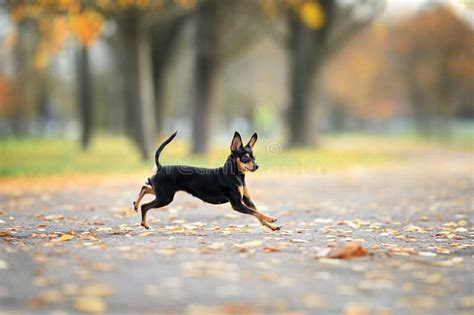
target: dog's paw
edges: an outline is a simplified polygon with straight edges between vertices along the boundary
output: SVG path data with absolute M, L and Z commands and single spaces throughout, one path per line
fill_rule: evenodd
M 272 229 L 272 231 L 276 231 L 281 230 L 282 226 L 280 225 L 276 226 L 275 225 Z
M 138 209 L 138 206 L 134 200 L 133 205 L 133 207 L 135 211 L 136 213 Z
M 274 223 L 278 221 L 278 219 L 276 218 L 270 218 L 270 222 L 269 220 L 270 223 Z
M 266 222 L 264 225 L 273 231 L 276 231 L 281 229 L 283 227 L 281 226 L 273 225 L 273 224 Z
M 147 229 L 150 229 L 150 226 L 146 223 L 142 222 L 141 225 L 142 226 Z

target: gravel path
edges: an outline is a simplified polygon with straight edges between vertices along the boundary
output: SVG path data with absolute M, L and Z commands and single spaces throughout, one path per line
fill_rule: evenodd
M 138 313 L 235 314 L 259 313 L 330 314 L 472 314 L 474 310 L 474 259 L 473 167 L 471 155 L 428 156 L 416 162 L 390 167 L 332 173 L 316 176 L 248 175 L 248 184 L 255 203 L 261 211 L 278 218 L 283 229 L 274 233 L 262 228 L 254 218 L 236 213 L 228 205 L 212 206 L 184 194 L 178 194 L 172 204 L 161 211 L 149 211 L 150 231 L 139 226 L 139 216 L 129 209 L 143 179 L 123 177 L 119 180 L 87 181 L 65 184 L 64 188 L 45 186 L 27 193 L 28 181 L 1 188 L 0 199 L 0 314 L 51 314 L 85 312 L 134 314 Z M 340 245 L 347 241 L 360 241 L 371 255 L 345 260 L 324 258 L 328 248 Z

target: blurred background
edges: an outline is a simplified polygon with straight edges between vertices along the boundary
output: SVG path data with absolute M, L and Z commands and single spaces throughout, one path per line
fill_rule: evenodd
M 0 0 L 0 176 L 82 173 L 143 172 L 153 164 L 151 159 L 159 142 L 178 129 L 178 138 L 163 154 L 163 163 L 185 163 L 212 166 L 223 165 L 234 130 L 238 130 L 246 140 L 255 130 L 259 135 L 256 153 L 264 171 L 311 171 L 323 175 L 329 170 L 395 161 L 437 150 L 472 150 L 474 130 L 474 1 L 375 0 L 345 1 L 321 0 L 89 0 Z

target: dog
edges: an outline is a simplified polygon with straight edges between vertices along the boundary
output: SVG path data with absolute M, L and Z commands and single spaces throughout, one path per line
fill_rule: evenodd
M 147 194 L 155 195 L 155 199 L 148 203 L 141 205 L 141 224 L 144 228 L 149 229 L 146 219 L 147 213 L 150 209 L 164 207 L 172 202 L 177 191 L 184 191 L 210 204 L 221 204 L 229 202 L 234 210 L 246 214 L 252 215 L 257 218 L 260 223 L 273 231 L 279 230 L 281 226 L 273 225 L 277 220 L 258 211 L 249 194 L 245 179 L 245 172 L 255 172 L 258 168 L 253 152 L 253 148 L 257 140 L 257 133 L 253 134 L 248 143 L 244 146 L 240 134 L 236 131 L 232 139 L 230 147 L 230 154 L 222 167 L 216 168 L 201 168 L 181 165 L 163 166 L 159 163 L 159 158 L 162 151 L 175 137 L 178 132 L 174 133 L 159 146 L 155 154 L 155 172 L 146 181 L 142 187 L 136 200 L 133 204 L 137 213 L 141 199 Z

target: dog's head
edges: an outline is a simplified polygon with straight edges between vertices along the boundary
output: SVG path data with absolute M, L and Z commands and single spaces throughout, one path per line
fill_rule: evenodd
M 255 159 L 255 155 L 253 153 L 253 148 L 257 140 L 257 135 L 258 134 L 254 133 L 247 144 L 247 145 L 243 146 L 243 143 L 240 134 L 236 131 L 233 136 L 230 148 L 231 152 L 231 155 L 235 158 L 238 171 L 241 173 L 248 171 L 255 172 L 258 168 L 258 166 Z

